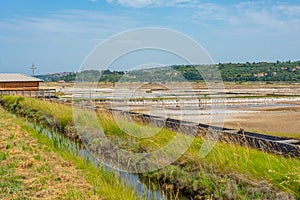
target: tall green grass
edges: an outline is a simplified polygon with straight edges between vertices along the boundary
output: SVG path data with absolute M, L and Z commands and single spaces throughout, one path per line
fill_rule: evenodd
M 96 167 L 89 159 L 82 157 L 77 154 L 79 146 L 75 144 L 66 138 L 59 134 L 51 131 L 51 139 L 45 134 L 43 134 L 43 129 L 42 127 L 38 130 L 27 123 L 17 118 L 13 119 L 13 123 L 20 125 L 22 129 L 26 130 L 30 135 L 38 140 L 38 143 L 46 146 L 48 151 L 53 151 L 57 153 L 66 160 L 71 161 L 75 165 L 77 169 L 81 170 L 87 182 L 91 184 L 93 188 L 93 194 L 104 199 L 140 199 L 133 189 L 121 182 L 120 178 L 115 173 L 105 170 L 103 166 Z M 52 103 L 19 97 L 4 97 L 2 100 L 6 102 L 6 106 L 13 105 L 16 109 L 20 106 L 37 110 L 41 111 L 45 114 L 56 117 L 56 114 L 65 119 L 70 118 L 70 116 L 64 116 L 67 112 L 63 111 L 72 111 L 69 107 L 58 105 L 60 104 L 52 104 Z M 75 189 L 70 188 L 69 192 L 65 194 L 62 198 L 71 199 L 87 199 Z M 0 156 L 0 161 L 6 159 L 6 155 L 1 153 Z M 46 108 L 50 106 L 55 105 L 51 108 Z M 59 112 L 56 112 L 56 108 Z
M 188 150 L 179 160 L 174 163 L 179 166 L 183 163 L 191 166 L 196 163 L 203 167 L 208 169 L 212 166 L 210 173 L 222 174 L 222 172 L 238 179 L 258 185 L 262 181 L 266 181 L 287 192 L 292 193 L 298 198 L 300 198 L 300 160 L 296 158 L 287 158 L 256 150 L 257 149 L 247 148 L 232 144 L 217 143 L 208 156 L 202 159 L 199 158 L 199 151 L 203 142 L 202 138 L 195 138 L 192 144 Z M 109 112 L 104 111 L 98 114 L 98 122 L 108 136 L 113 139 L 117 139 L 122 141 L 122 148 L 133 150 L 131 151 L 142 149 L 149 151 L 157 149 L 166 145 L 174 138 L 177 133 L 164 129 L 158 130 L 152 126 L 133 123 L 123 120 L 120 117 L 117 124 L 114 118 Z M 70 107 L 38 100 L 32 99 L 13 97 L 4 97 L 3 101 L 8 104 L 16 106 L 32 108 L 45 114 L 50 115 L 59 121 L 66 125 L 72 125 L 72 111 Z M 128 135 L 120 126 L 131 132 L 135 132 L 141 134 L 148 131 L 150 132 L 157 131 L 157 134 L 148 138 L 140 138 Z M 81 112 L 88 112 L 83 110 Z
M 26 98 L 19 96 L 5 96 L 0 99 L 2 99 L 2 103 L 5 108 L 18 113 L 19 114 L 36 119 L 38 121 L 43 119 L 46 123 L 50 120 L 54 120 L 54 124 L 58 127 L 60 131 L 64 131 L 69 127 L 67 126 L 72 126 L 73 122 L 72 113 L 72 109 L 73 108 L 56 103 L 30 98 Z
M 189 159 L 193 162 L 208 166 L 213 165 L 215 170 L 235 174 L 242 174 L 244 178 L 257 183 L 266 180 L 285 191 L 292 193 L 300 198 L 300 160 L 297 158 L 284 157 L 260 151 L 255 149 L 243 147 L 233 144 L 217 143 L 209 155 L 202 159 L 199 156 L 199 151 L 204 141 L 200 138 L 194 138 L 193 143 L 185 154 L 181 159 Z M 141 146 L 149 150 L 154 150 L 163 147 L 173 139 L 176 133 L 165 129 L 161 129 L 158 134 L 150 138 L 142 139 L 135 139 L 137 146 Z M 100 120 L 99 121 L 105 132 L 110 133 L 114 132 L 130 141 L 134 139 L 130 136 L 126 135 L 124 131 L 120 129 L 118 125 L 110 114 L 101 113 L 99 116 Z M 126 129 L 131 132 L 135 132 L 137 129 L 137 124 L 123 121 L 126 125 Z M 148 125 L 144 125 L 144 130 L 147 128 L 152 131 L 152 127 Z M 120 124 L 121 119 L 118 119 L 118 123 Z

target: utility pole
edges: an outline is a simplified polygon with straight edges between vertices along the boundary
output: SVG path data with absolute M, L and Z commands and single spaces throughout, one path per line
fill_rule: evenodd
M 32 71 L 32 77 L 34 77 L 34 76 L 35 72 L 34 74 L 35 70 L 36 68 L 37 70 L 36 66 L 35 68 L 33 63 L 31 68 L 30 68 Z
M 113 84 L 113 88 L 115 88 L 115 84 L 117 80 L 117 73 L 114 69 L 114 75 Z
M 81 73 L 81 81 L 84 82 L 84 66 L 82 66 Z

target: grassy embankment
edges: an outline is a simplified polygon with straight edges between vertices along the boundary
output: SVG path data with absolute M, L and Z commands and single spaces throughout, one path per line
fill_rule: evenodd
M 293 194 L 296 198 L 300 198 L 300 159 L 286 158 L 234 145 L 218 143 L 209 155 L 203 159 L 199 158 L 198 153 L 202 143 L 202 138 L 195 138 L 194 142 L 186 153 L 178 160 L 167 168 L 150 173 L 144 174 L 141 176 L 156 180 L 162 184 L 164 189 L 175 195 L 179 191 L 195 198 L 207 197 L 222 198 L 256 199 L 267 198 L 292 198 L 279 191 Z M 17 113 L 52 127 L 56 127 L 59 131 L 68 135 L 73 135 L 72 108 L 53 103 L 45 102 L 32 99 L 27 99 L 16 97 L 4 97 L 3 101 L 6 108 Z M 172 140 L 176 133 L 163 129 L 158 132 L 155 136 L 145 139 L 139 139 L 129 136 L 121 130 L 109 113 L 104 112 L 98 115 L 99 121 L 105 132 L 112 140 L 122 141 L 122 148 L 132 151 L 141 150 L 151 151 L 165 145 Z M 132 129 L 136 132 L 144 131 L 148 129 L 153 131 L 153 127 L 133 124 L 124 121 L 122 123 L 128 130 Z
M 0 108 L 0 199 L 29 199 L 33 198 L 48 199 L 126 199 L 139 199 L 132 190 L 125 186 L 111 173 L 106 172 L 101 168 L 95 168 L 90 161 L 78 156 L 73 152 L 69 148 L 71 144 L 67 139 L 55 133 L 52 135 L 53 140 L 31 128 L 22 120 L 11 115 L 2 108 Z

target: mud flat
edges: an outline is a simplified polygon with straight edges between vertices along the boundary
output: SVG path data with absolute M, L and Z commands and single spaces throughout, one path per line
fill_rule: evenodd
M 194 107 L 179 109 L 149 107 L 147 108 L 143 107 L 131 106 L 128 110 L 148 114 L 159 116 L 168 117 L 192 122 L 222 126 L 235 129 L 242 129 L 253 132 L 261 133 L 278 136 L 297 138 L 300 138 L 300 124 L 298 123 L 300 120 L 300 105 L 294 104 L 280 104 L 280 106 L 273 104 L 275 105 L 258 105 L 246 107 L 221 108 L 217 109 L 201 109 Z M 121 107 L 118 109 L 128 109 L 128 108 Z
M 266 107 L 252 108 L 247 110 L 256 111 L 254 112 L 241 113 L 232 116 L 225 120 L 225 127 L 236 128 L 243 128 L 246 130 L 274 135 L 279 136 L 283 136 L 296 138 L 300 138 L 300 123 L 299 125 L 300 117 L 300 106 L 299 105 L 295 106 L 278 107 L 274 106 L 270 107 Z
M 124 106 L 113 106 L 117 109 L 138 112 L 157 116 L 168 117 L 188 121 L 219 126 L 223 126 L 227 128 L 242 129 L 253 132 L 262 133 L 272 135 L 296 138 L 300 138 L 300 124 L 298 123 L 300 120 L 300 106 L 298 100 L 293 101 L 293 99 L 286 99 L 283 101 L 266 101 L 251 103 L 253 99 L 252 98 L 240 103 L 223 103 L 212 108 L 209 107 L 209 105 L 200 107 L 189 104 L 189 106 L 181 107 L 166 105 L 145 105 L 133 104 Z
M 298 123 L 300 118 L 300 84 L 269 84 L 249 83 L 245 84 L 225 83 L 223 90 L 217 87 L 214 90 L 212 94 L 204 83 L 187 83 L 183 84 L 179 83 L 154 84 L 142 83 L 117 83 L 115 90 L 111 84 L 98 84 L 94 89 L 92 83 L 89 89 L 80 87 L 73 84 L 53 84 L 57 89 L 64 94 L 64 99 L 70 99 L 75 98 L 92 100 L 97 102 L 97 106 L 104 107 L 112 107 L 116 109 L 120 109 L 165 117 L 170 117 L 183 120 L 207 124 L 211 124 L 213 119 L 213 124 L 223 125 L 228 128 L 240 129 L 241 128 L 250 131 L 274 135 L 300 138 L 300 124 Z M 214 102 L 214 109 L 212 109 L 210 103 L 211 97 Z M 221 117 L 217 117 L 223 114 L 225 114 Z M 86 83 L 85 86 L 90 86 Z

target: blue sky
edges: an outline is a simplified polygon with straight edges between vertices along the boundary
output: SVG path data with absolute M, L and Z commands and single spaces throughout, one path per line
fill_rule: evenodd
M 66 71 L 78 71 L 83 60 L 96 45 L 105 39 L 117 33 L 135 28 L 152 27 L 170 28 L 183 33 L 194 39 L 206 49 L 216 63 L 220 62 L 273 61 L 300 60 L 300 4 L 298 0 L 282 1 L 244 1 L 230 0 L 224 1 L 192 0 L 44 0 L 2 0 L 0 10 L 0 72 L 18 72 L 30 74 L 29 68 L 33 61 L 38 68 L 37 74 Z M 161 64 L 178 64 L 174 58 L 174 63 L 170 59 Z

